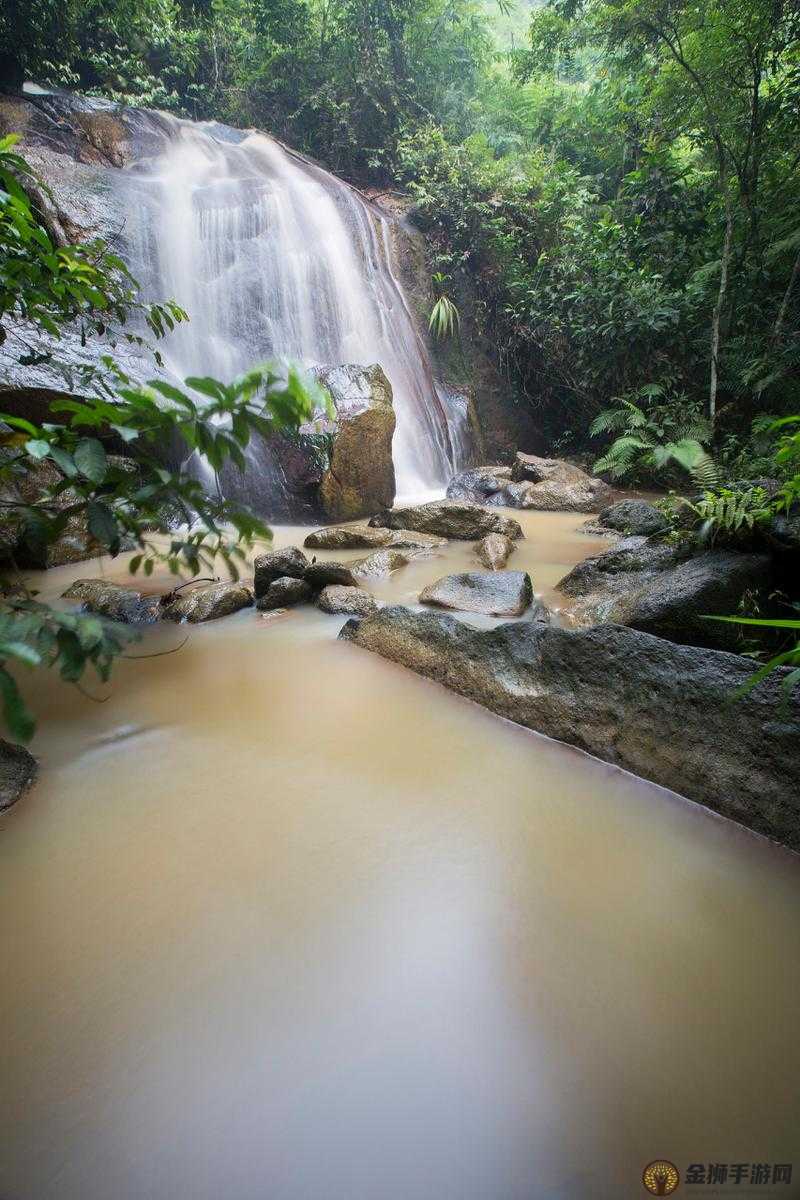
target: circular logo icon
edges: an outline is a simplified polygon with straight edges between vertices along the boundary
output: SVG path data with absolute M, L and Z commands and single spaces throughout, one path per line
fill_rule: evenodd
M 652 1194 L 658 1196 L 668 1196 L 678 1188 L 680 1180 L 678 1170 L 671 1162 L 663 1160 L 656 1160 L 647 1165 L 643 1172 L 642 1179 L 644 1187 Z

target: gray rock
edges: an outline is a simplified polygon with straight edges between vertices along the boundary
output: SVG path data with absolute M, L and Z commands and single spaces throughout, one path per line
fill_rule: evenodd
M 265 594 L 270 584 L 280 578 L 290 577 L 302 579 L 309 563 L 305 554 L 296 547 L 290 547 L 268 552 L 257 556 L 254 560 L 254 590 L 256 599 Z
M 353 565 L 353 572 L 356 576 L 368 578 L 384 578 L 410 561 L 411 553 L 385 547 L 375 552 Z
M 160 619 L 160 596 L 153 594 L 148 594 L 101 579 L 80 579 L 73 582 L 62 595 L 62 598 L 77 603 L 81 610 L 88 611 L 125 623 L 133 624 L 150 623 Z
M 336 585 L 329 585 L 320 592 L 317 602 L 320 609 L 328 614 L 352 614 L 362 617 L 367 617 L 377 611 L 378 607 L 377 603 L 371 595 L 360 588 Z
M 496 496 L 495 501 L 514 507 L 550 511 L 596 512 L 609 503 L 613 493 L 609 485 L 572 464 L 563 460 L 541 458 L 536 456 L 517 453 L 511 472 L 513 483 L 501 494 L 506 498 L 501 501 Z
M 0 812 L 14 805 L 33 783 L 37 775 L 38 767 L 36 759 L 22 746 L 0 739 Z
M 512 539 L 522 537 L 522 530 L 517 522 L 478 505 L 454 500 L 441 500 L 383 512 L 373 517 L 368 524 L 373 527 L 412 530 L 460 540 L 474 540 L 492 532 L 502 533 Z
M 471 572 L 446 576 L 425 587 L 419 597 L 421 603 L 432 604 L 442 607 L 497 616 L 518 616 L 525 612 L 533 600 L 532 582 L 528 573 L 519 571 L 493 571 L 489 572 Z
M 197 623 L 218 619 L 231 614 L 253 604 L 253 593 L 250 588 L 240 582 L 220 582 L 222 583 L 198 584 L 179 592 L 173 601 L 163 608 L 164 619 Z
M 504 568 L 515 547 L 513 541 L 503 534 L 493 533 L 487 535 L 476 544 L 476 554 L 480 562 L 490 570 L 500 570 Z
M 304 575 L 306 581 L 316 592 L 329 585 L 338 585 L 350 587 L 359 587 L 359 581 L 355 576 L 353 568 L 355 564 L 345 564 L 337 562 L 320 562 L 309 564 Z
M 480 503 L 491 503 L 494 497 L 501 493 L 511 480 L 511 468 L 500 466 L 482 466 L 462 471 L 451 480 L 447 489 L 447 497 L 456 500 L 464 500 Z
M 664 531 L 667 527 L 667 520 L 658 508 L 643 499 L 622 499 L 604 509 L 599 513 L 598 522 L 601 526 L 627 534 L 649 536 Z
M 369 549 L 387 546 L 399 549 L 416 547 L 434 549 L 447 544 L 447 539 L 429 534 L 408 530 L 397 530 L 364 526 L 350 526 L 346 527 L 327 527 L 316 531 L 308 535 L 303 543 L 306 548 L 319 549 Z
M 476 630 L 444 614 L 418 613 L 392 606 L 365 620 L 347 622 L 339 636 L 437 681 L 506 718 L 570 744 L 682 794 L 795 849 L 800 849 L 800 690 L 794 689 L 795 702 L 787 712 L 782 684 L 789 671 L 781 669 L 735 703 L 729 701 L 754 670 L 751 660 L 724 652 L 678 645 L 636 630 L 613 626 L 574 631 L 529 621 L 507 623 L 490 630 Z
M 769 589 L 772 565 L 768 556 L 715 549 L 687 559 L 685 550 L 632 537 L 605 554 L 584 560 L 557 585 L 564 594 L 583 598 L 572 610 L 573 619 L 583 625 L 610 623 L 626 625 L 685 644 L 731 649 L 737 647 L 742 635 L 740 627 L 703 619 L 715 615 L 735 615 L 748 592 L 756 596 Z
M 268 586 L 266 590 L 256 601 L 256 608 L 262 611 L 294 606 L 311 600 L 313 596 L 313 591 L 311 587 L 305 580 L 287 576 L 273 580 Z

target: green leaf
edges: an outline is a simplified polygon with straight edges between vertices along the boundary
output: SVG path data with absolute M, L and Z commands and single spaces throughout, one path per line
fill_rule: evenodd
M 108 547 L 113 556 L 119 551 L 120 537 L 117 522 L 113 514 L 106 504 L 96 500 L 92 500 L 87 507 L 87 523 L 89 531 L 96 540 Z
M 29 741 L 35 730 L 35 722 L 20 693 L 15 680 L 4 668 L 0 667 L 0 692 L 3 702 L 3 714 L 6 725 L 12 736 L 20 741 Z
M 41 460 L 48 456 L 51 448 L 49 443 L 42 439 L 31 439 L 25 443 L 25 449 L 34 459 Z
M 107 469 L 107 458 L 106 453 L 100 441 L 95 438 L 86 438 L 79 442 L 74 452 L 74 461 L 78 469 L 87 479 L 96 484 L 101 484 L 105 478 Z
M 49 455 L 67 477 L 74 478 L 79 472 L 71 455 L 69 454 L 59 446 L 50 444 L 49 449 Z
M 4 641 L 0 642 L 0 659 L 13 658 L 24 663 L 29 666 L 34 667 L 40 665 L 42 661 L 41 656 L 35 649 L 26 642 L 16 641 Z

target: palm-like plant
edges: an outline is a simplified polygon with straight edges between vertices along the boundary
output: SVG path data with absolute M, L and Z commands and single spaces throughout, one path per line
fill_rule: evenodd
M 437 272 L 431 277 L 438 296 L 430 313 L 429 328 L 437 338 L 442 339 L 453 336 L 460 325 L 460 317 L 457 307 L 442 290 L 446 282 L 446 277 L 441 273 Z

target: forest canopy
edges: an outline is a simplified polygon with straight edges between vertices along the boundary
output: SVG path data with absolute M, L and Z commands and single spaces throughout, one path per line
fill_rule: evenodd
M 648 442 L 694 439 L 712 451 L 727 474 L 759 475 L 771 463 L 770 421 L 798 410 L 800 302 L 800 150 L 800 7 L 780 0 L 555 0 L 541 5 L 508 0 L 169 0 L 10 0 L 0 33 L 8 74 L 191 116 L 265 128 L 358 184 L 399 189 L 413 198 L 415 215 L 434 243 L 437 292 L 457 303 L 466 284 L 476 295 L 475 317 L 490 338 L 516 399 L 535 408 L 546 439 L 558 449 L 617 454 L 609 465 L 633 478 L 650 460 Z

